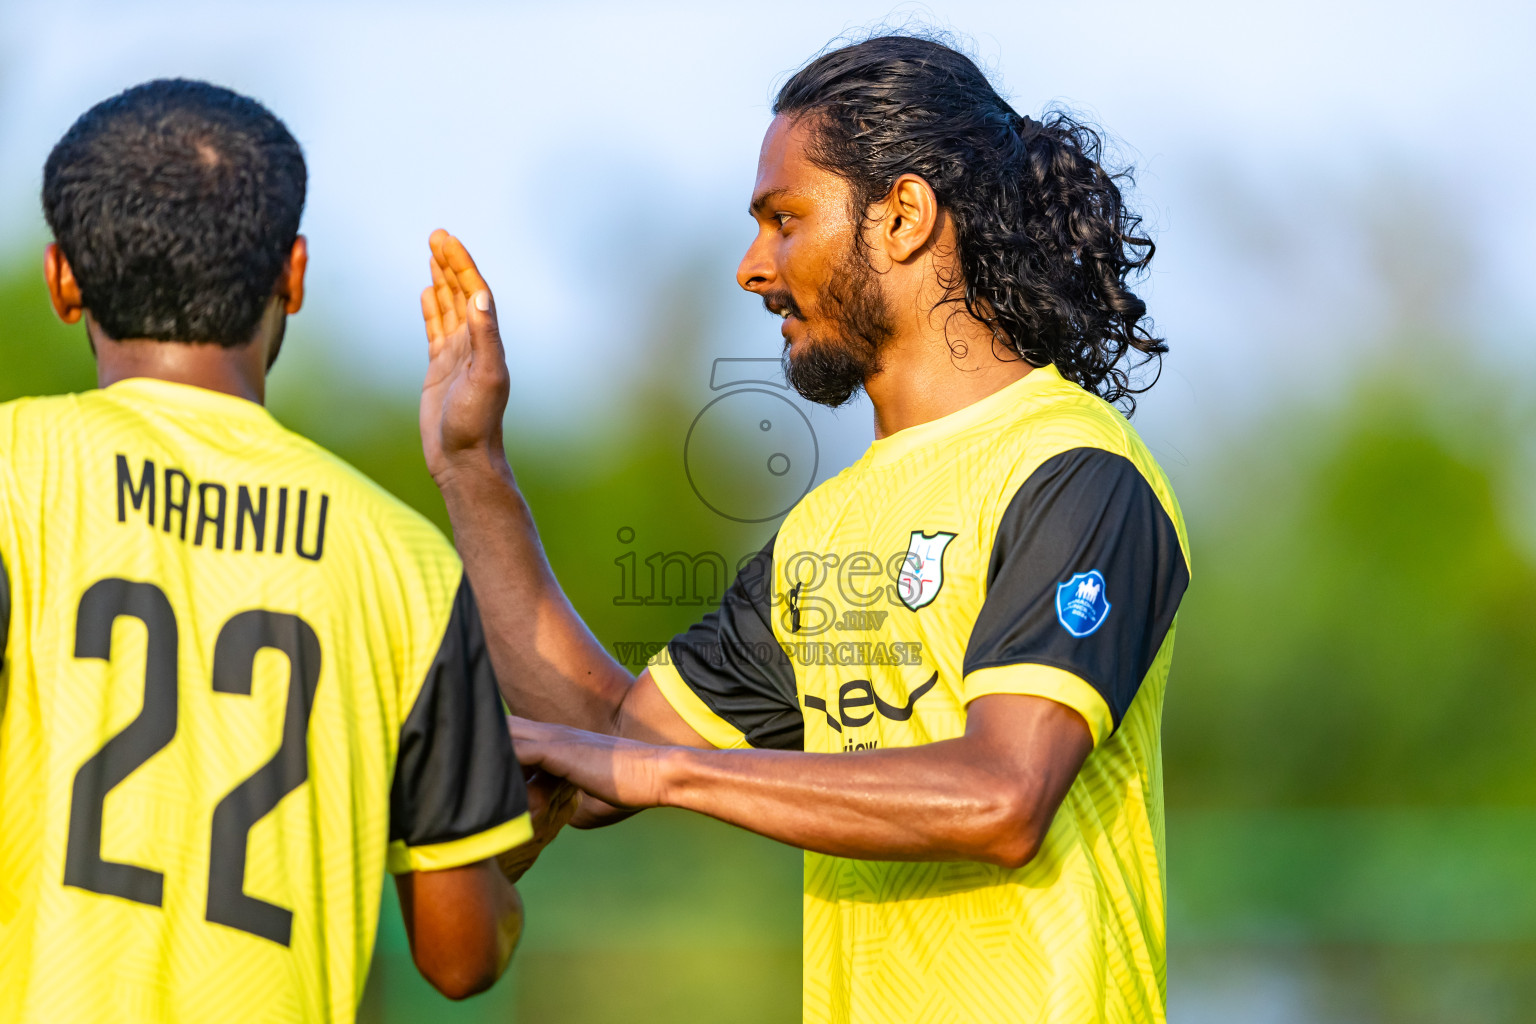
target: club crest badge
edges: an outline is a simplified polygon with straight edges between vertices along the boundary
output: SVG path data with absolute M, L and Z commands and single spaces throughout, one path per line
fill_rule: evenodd
M 898 577 L 898 592 L 901 600 L 909 609 L 916 611 L 932 603 L 944 583 L 943 562 L 944 551 L 957 534 L 941 531 L 930 535 L 922 531 L 912 531 L 908 551 Z
M 1058 585 L 1056 596 L 1056 608 L 1059 622 L 1073 637 L 1082 638 L 1094 633 L 1103 623 L 1111 608 L 1105 594 L 1105 580 L 1099 571 L 1093 570 L 1086 573 L 1076 573 L 1067 581 Z

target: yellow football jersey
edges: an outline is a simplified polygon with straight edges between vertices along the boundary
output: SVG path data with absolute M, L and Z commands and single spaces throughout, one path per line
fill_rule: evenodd
M 1088 725 L 1095 745 L 1034 859 L 1017 871 L 972 862 L 900 863 L 863 861 L 806 853 L 804 902 L 804 1020 L 818 1024 L 998 1024 L 1004 1022 L 1152 1024 L 1166 1020 L 1164 836 L 1160 760 L 1161 714 L 1179 604 L 1188 582 L 1187 543 L 1181 513 L 1166 479 L 1122 415 L 1048 366 L 952 415 L 879 439 L 858 462 L 802 499 L 757 561 L 741 572 L 718 609 L 651 661 L 650 670 L 663 693 L 692 726 L 715 745 L 845 752 L 926 744 L 964 734 L 968 702 L 987 694 L 1033 695 L 1075 708 Z
M 493 856 L 530 837 L 527 798 L 506 729 L 477 611 L 454 550 L 435 528 L 338 459 L 279 425 L 261 406 L 222 394 L 157 380 L 133 379 L 94 392 L 0 404 L 0 991 L 0 1021 L 353 1021 L 373 946 L 384 873 L 447 868 Z

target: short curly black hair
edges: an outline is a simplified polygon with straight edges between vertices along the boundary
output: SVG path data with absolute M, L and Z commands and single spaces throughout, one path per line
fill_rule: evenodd
M 78 281 L 86 308 L 103 331 L 114 339 L 150 339 L 236 346 L 251 341 L 297 237 L 308 177 L 301 148 L 281 121 L 255 100 L 204 82 L 168 79 L 144 83 L 98 104 L 81 116 L 51 151 L 45 166 L 42 199 L 46 220 Z
M 773 113 L 809 123 L 811 161 L 851 182 L 856 217 L 887 196 L 898 177 L 909 172 L 923 178 L 956 221 L 961 276 L 948 299 L 991 328 L 995 337 L 1035 367 L 1053 362 L 1063 376 L 1132 412 L 1135 395 L 1148 389 L 1132 382 L 1127 358 L 1133 351 L 1159 363 L 1168 346 L 1151 332 L 1144 301 L 1126 286 L 1129 276 L 1147 269 L 1156 248 L 1121 195 L 1131 172 L 1104 168 L 1102 134 L 1063 111 L 1053 111 L 1039 121 L 1015 113 L 972 60 L 943 42 L 909 35 L 883 35 L 823 53 L 791 77 L 777 94 Z

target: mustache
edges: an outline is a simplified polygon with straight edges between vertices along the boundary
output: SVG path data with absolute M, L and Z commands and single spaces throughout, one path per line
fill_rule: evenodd
M 803 320 L 804 318 L 798 305 L 788 291 L 780 289 L 763 293 L 762 299 L 765 309 L 776 316 L 787 314 Z

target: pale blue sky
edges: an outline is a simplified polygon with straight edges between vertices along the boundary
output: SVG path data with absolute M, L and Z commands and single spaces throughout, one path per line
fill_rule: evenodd
M 647 340 L 663 328 L 668 283 L 693 268 L 710 301 L 711 354 L 776 355 L 777 326 L 731 283 L 736 259 L 750 232 L 744 209 L 774 84 L 832 38 L 893 15 L 888 3 L 445 5 L 374 3 L 6 3 L 0 7 L 0 228 L 16 247 L 43 234 L 35 196 L 46 151 L 79 112 L 122 87 L 163 74 L 209 78 L 259 97 L 285 119 L 307 149 L 312 183 L 305 224 L 313 256 L 308 324 L 369 358 L 367 370 L 409 387 L 420 365 L 417 294 L 424 281 L 424 236 L 441 223 L 467 238 L 493 282 L 522 379 L 518 417 L 562 430 L 604 419 L 648 355 Z M 1525 259 L 1536 225 L 1529 201 L 1536 82 L 1536 6 L 1529 3 L 934 3 L 893 9 L 962 34 L 1021 111 L 1061 100 L 1103 122 L 1142 168 L 1140 197 L 1161 245 L 1147 297 L 1175 352 L 1140 421 L 1166 459 L 1179 463 L 1211 433 L 1292 388 L 1316 388 L 1381 351 L 1369 343 L 1391 317 L 1461 325 L 1500 349 L 1528 351 L 1535 340 Z M 867 434 L 867 417 L 857 409 L 840 416 L 852 452 Z M 707 388 L 708 366 L 678 368 Z

